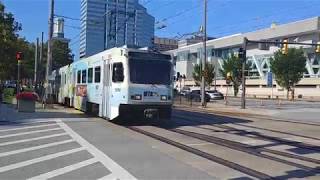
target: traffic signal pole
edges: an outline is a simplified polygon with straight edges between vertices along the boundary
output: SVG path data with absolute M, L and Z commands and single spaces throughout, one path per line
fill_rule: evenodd
M 203 35 L 203 54 L 202 65 L 201 82 L 201 103 L 202 107 L 206 107 L 205 90 L 205 81 L 204 74 L 206 63 L 207 55 L 206 50 L 207 32 L 207 27 L 206 29 L 207 23 L 207 0 L 204 0 L 204 18 Z
M 241 109 L 245 109 L 246 107 L 246 82 L 245 73 L 246 67 L 245 69 L 246 63 L 246 52 L 248 40 L 245 36 L 244 38 L 242 48 L 243 48 L 242 61 L 242 88 L 241 105 Z
M 16 87 L 17 89 L 17 94 L 21 93 L 20 92 L 21 83 L 20 83 L 21 69 L 21 60 L 18 60 L 17 67 L 18 65 L 17 69 L 18 67 L 17 81 Z

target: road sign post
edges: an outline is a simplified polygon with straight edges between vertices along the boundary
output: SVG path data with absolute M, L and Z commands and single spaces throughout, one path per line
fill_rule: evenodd
M 273 99 L 273 76 L 272 72 L 268 72 L 267 75 L 267 87 L 271 87 L 271 99 Z

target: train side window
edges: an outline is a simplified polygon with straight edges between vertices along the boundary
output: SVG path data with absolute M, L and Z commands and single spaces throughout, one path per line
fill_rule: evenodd
M 114 82 L 123 82 L 124 78 L 124 73 L 123 64 L 121 63 L 114 63 L 113 65 L 112 80 Z
M 65 73 L 64 80 L 64 84 L 67 84 L 67 75 Z
M 86 83 L 87 74 L 86 70 L 82 70 L 82 83 Z
M 81 73 L 80 69 L 77 73 L 77 83 L 80 84 L 81 82 Z
M 94 78 L 95 78 L 94 82 L 96 83 L 100 83 L 101 75 L 101 70 L 100 66 L 96 67 L 95 66 L 95 71 Z
M 93 68 L 89 68 L 88 71 L 88 83 L 92 83 L 93 81 Z

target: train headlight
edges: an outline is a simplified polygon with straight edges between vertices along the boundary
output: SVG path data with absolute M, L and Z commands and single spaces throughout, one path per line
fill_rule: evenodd
M 161 100 L 164 101 L 168 100 L 168 96 L 164 95 L 161 95 Z
M 131 95 L 131 99 L 134 100 L 142 100 L 142 95 L 137 94 L 135 95 Z

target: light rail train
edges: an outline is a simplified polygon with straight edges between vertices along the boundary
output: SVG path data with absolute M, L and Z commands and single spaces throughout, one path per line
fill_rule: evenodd
M 87 112 L 92 112 L 107 119 L 112 120 L 118 117 L 138 117 L 136 118 L 145 117 L 150 118 L 157 117 L 166 119 L 170 119 L 171 115 L 173 94 L 173 67 L 170 55 L 163 54 L 146 50 L 131 49 L 125 47 L 121 48 L 113 48 L 80 60 L 54 71 L 54 80 L 55 94 L 59 103 Z

